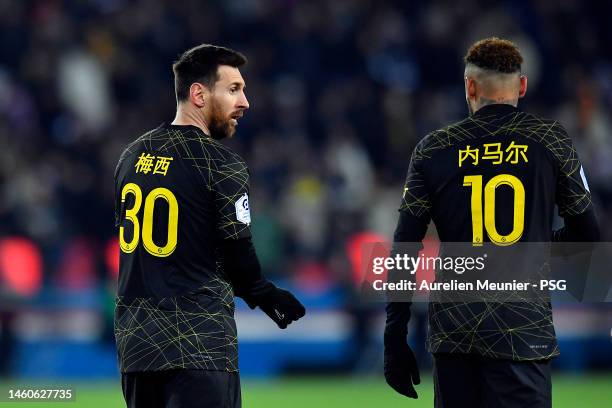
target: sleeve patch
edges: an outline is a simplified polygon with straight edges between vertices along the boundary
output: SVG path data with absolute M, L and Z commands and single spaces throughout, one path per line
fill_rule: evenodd
M 245 224 L 249 225 L 251 222 L 248 194 L 247 196 L 246 192 L 243 196 L 238 199 L 235 203 L 236 216 L 237 220 Z
M 590 189 L 587 181 L 583 167 L 581 165 L 580 174 L 583 184 L 584 188 L 590 193 Z

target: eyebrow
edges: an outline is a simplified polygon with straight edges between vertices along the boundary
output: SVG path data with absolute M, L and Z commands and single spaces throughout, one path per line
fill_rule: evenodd
M 242 82 L 235 81 L 229 84 L 230 87 L 234 86 L 238 86 L 242 88 L 242 89 L 246 89 L 246 84 Z

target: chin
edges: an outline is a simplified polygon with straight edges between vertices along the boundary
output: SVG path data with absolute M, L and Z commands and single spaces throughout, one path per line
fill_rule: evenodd
M 228 138 L 232 138 L 235 135 L 236 131 L 236 127 L 231 125 L 232 124 L 228 124 L 224 132 L 226 137 Z

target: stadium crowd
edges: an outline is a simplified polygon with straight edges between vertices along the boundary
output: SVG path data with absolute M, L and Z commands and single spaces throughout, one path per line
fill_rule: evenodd
M 268 276 L 309 276 L 308 281 L 323 285 L 345 281 L 351 275 L 345 243 L 354 234 L 370 230 L 390 238 L 395 225 L 402 184 L 413 147 L 428 132 L 465 116 L 462 53 L 473 40 L 494 34 L 516 40 L 526 58 L 529 92 L 520 107 L 562 121 L 575 141 L 594 192 L 604 240 L 612 239 L 612 57 L 611 53 L 612 27 L 607 23 L 605 5 L 574 0 L 522 2 L 448 1 L 374 2 L 362 0 L 308 1 L 227 0 L 218 2 L 141 0 L 0 2 L 0 197 L 0 237 L 26 236 L 41 249 L 45 285 L 67 285 L 76 288 L 98 283 L 111 269 L 115 235 L 113 211 L 113 172 L 122 147 L 141 133 L 173 119 L 174 99 L 171 64 L 184 49 L 205 42 L 229 46 L 243 52 L 250 60 L 244 72 L 250 106 L 231 144 L 250 164 L 255 243 Z M 470 10 L 481 10 L 476 22 Z

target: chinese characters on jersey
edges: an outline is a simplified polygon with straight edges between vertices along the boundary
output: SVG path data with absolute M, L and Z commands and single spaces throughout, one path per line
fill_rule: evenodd
M 458 151 L 458 163 L 459 167 L 467 163 L 476 166 L 482 161 L 488 161 L 494 165 L 502 164 L 504 162 L 512 164 L 517 164 L 520 162 L 528 163 L 527 153 L 528 147 L 529 146 L 516 144 L 513 140 L 511 143 L 504 149 L 501 142 L 495 143 L 487 143 L 479 147 L 471 148 L 469 144 L 465 148 Z
M 152 174 L 159 174 L 165 176 L 173 159 L 172 157 L 156 156 L 143 152 L 139 157 L 138 161 L 135 165 L 135 172 L 138 173 L 148 174 L 148 173 L 152 172 Z

